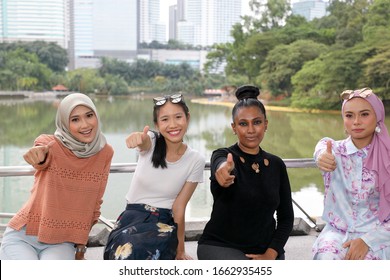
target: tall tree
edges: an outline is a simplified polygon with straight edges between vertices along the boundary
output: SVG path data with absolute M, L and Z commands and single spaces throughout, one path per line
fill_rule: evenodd
M 284 25 L 287 18 L 290 13 L 291 9 L 289 0 L 270 0 L 266 1 L 256 0 L 249 1 L 249 5 L 251 9 L 255 15 L 252 19 L 252 26 L 258 31 L 266 31 L 271 29 L 280 27 Z
M 291 95 L 293 88 L 291 82 L 291 77 L 300 70 L 305 62 L 313 60 L 319 56 L 319 55 L 328 51 L 328 47 L 326 45 L 317 43 L 309 40 L 300 40 L 288 45 L 278 45 L 269 52 L 265 61 L 262 65 L 262 69 L 260 73 L 260 78 L 263 82 L 265 86 L 273 95 L 277 95 L 283 93 L 287 96 Z

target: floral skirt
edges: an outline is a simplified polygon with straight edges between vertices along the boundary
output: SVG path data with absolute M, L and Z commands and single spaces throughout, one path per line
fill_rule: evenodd
M 104 260 L 174 260 L 176 256 L 176 251 L 178 243 L 177 234 L 177 226 L 174 222 L 171 209 L 158 208 L 143 204 L 128 204 L 125 211 L 123 211 L 117 220 L 115 228 L 111 232 L 108 238 L 104 253 Z

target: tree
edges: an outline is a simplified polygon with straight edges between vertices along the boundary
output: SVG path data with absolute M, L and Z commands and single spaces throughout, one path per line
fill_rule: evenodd
M 379 53 L 368 59 L 363 63 L 365 67 L 364 77 L 363 79 L 364 83 L 368 85 L 379 95 L 386 99 L 390 99 L 390 49 L 382 49 Z
M 369 56 L 370 50 L 359 47 L 354 48 L 343 48 L 335 49 L 327 53 L 320 55 L 318 58 L 303 65 L 302 69 L 295 74 L 292 78 L 292 82 L 294 89 L 292 96 L 292 105 L 297 107 L 332 108 L 338 100 L 338 94 L 347 89 L 353 89 L 365 86 L 364 84 L 359 84 L 363 71 L 362 62 Z
M 93 93 L 98 91 L 104 87 L 104 79 L 100 77 L 96 69 L 89 69 L 81 68 L 68 72 L 69 82 L 68 88 L 73 91 L 77 91 L 83 93 Z
M 2 49 L 8 51 L 19 49 L 22 49 L 29 53 L 33 53 L 37 55 L 39 62 L 46 65 L 50 69 L 55 72 L 60 72 L 64 71 L 68 63 L 67 53 L 66 50 L 57 45 L 56 43 L 40 41 L 36 41 L 32 42 L 26 42 L 4 43 L 0 44 L 0 50 Z
M 283 26 L 291 10 L 290 5 L 290 1 L 286 0 L 270 0 L 266 1 L 256 0 L 250 0 L 249 3 L 251 10 L 256 14 L 254 15 L 259 15 L 259 18 L 252 18 L 252 25 L 256 30 L 261 31 L 265 31 Z
M 21 48 L 19 48 L 0 52 L 0 61 L 2 61 L 0 68 L 0 72 L 8 78 L 1 81 L 0 88 L 7 90 L 22 90 L 45 89 L 50 83 L 51 70 L 45 65 L 39 62 L 39 60 L 36 54 L 28 52 Z
M 262 65 L 262 69 L 260 73 L 260 78 L 263 82 L 266 88 L 275 96 L 279 94 L 283 93 L 290 97 L 293 89 L 291 82 L 291 77 L 300 70 L 305 62 L 310 61 L 318 57 L 319 55 L 328 51 L 328 47 L 326 45 L 317 43 L 309 40 L 300 40 L 288 45 L 279 45 L 277 46 L 269 52 L 265 61 Z

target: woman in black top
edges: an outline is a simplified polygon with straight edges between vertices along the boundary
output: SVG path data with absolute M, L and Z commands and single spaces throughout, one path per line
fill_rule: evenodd
M 238 142 L 230 147 L 217 149 L 211 156 L 211 190 L 214 200 L 211 216 L 198 243 L 197 255 L 199 260 L 224 259 L 222 260 L 233 259 L 239 260 L 248 259 L 284 259 L 284 247 L 292 230 L 294 218 L 289 180 L 285 164 L 282 159 L 261 149 L 260 144 L 267 129 L 268 122 L 264 106 L 257 98 L 259 94 L 259 88 L 252 86 L 241 86 L 236 91 L 236 96 L 239 100 L 235 105 L 232 112 L 233 121 L 232 126 L 233 132 L 238 136 Z

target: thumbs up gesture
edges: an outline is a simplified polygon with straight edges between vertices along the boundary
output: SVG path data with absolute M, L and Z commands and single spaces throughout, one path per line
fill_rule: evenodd
M 23 156 L 26 162 L 33 166 L 36 165 L 44 163 L 51 147 L 55 142 L 56 141 L 51 141 L 49 144 L 41 146 L 35 146 L 29 149 Z
M 134 132 L 129 135 L 126 139 L 126 144 L 128 148 L 134 148 L 138 147 L 142 150 L 147 150 L 150 145 L 150 139 L 147 133 L 148 133 L 149 129 L 149 126 L 145 126 L 142 132 Z
M 235 166 L 234 163 L 233 158 L 231 153 L 230 152 L 227 156 L 227 160 L 220 165 L 215 173 L 216 180 L 217 180 L 219 184 L 223 187 L 228 187 L 234 183 L 235 176 L 231 174 Z
M 335 156 L 332 153 L 332 143 L 329 139 L 327 142 L 327 149 L 318 156 L 317 162 L 317 166 L 318 166 L 320 170 L 327 172 L 331 172 L 335 170 L 337 165 L 336 164 Z

